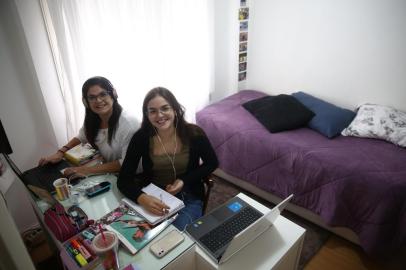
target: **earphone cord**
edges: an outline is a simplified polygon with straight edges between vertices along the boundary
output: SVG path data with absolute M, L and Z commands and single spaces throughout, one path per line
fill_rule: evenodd
M 173 153 L 173 157 L 171 158 L 166 149 L 156 129 L 154 128 L 157 135 L 157 137 L 165 153 L 165 154 L 168 158 L 172 166 L 173 171 L 174 175 L 174 182 L 176 179 L 176 175 L 175 160 L 177 148 L 177 122 L 179 121 L 176 121 L 175 130 L 175 148 Z

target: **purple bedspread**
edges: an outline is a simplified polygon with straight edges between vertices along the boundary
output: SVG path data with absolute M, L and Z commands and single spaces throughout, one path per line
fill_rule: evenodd
M 359 237 L 361 245 L 367 253 L 383 255 L 404 246 L 406 241 L 406 150 L 387 142 L 379 140 L 340 136 L 333 139 L 329 139 L 311 129 L 305 128 L 271 134 L 247 111 L 240 105 L 244 102 L 264 96 L 264 93 L 250 90 L 245 90 L 222 100 L 203 109 L 196 114 L 197 124 L 205 130 L 218 156 L 221 169 L 231 175 L 247 181 L 264 190 L 283 198 L 292 193 L 295 194 L 293 203 L 306 208 L 319 215 L 329 226 L 343 226 L 352 229 Z

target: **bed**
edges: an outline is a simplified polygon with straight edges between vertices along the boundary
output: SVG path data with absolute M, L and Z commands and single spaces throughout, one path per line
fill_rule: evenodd
M 216 174 L 264 198 L 276 203 L 290 194 L 295 194 L 290 210 L 359 244 L 370 255 L 380 255 L 387 254 L 405 246 L 406 238 L 406 149 L 381 140 L 342 136 L 329 139 L 307 127 L 272 134 L 260 124 L 250 113 L 241 106 L 245 102 L 265 96 L 262 92 L 251 90 L 244 90 L 206 107 L 196 114 L 196 121 L 205 131 L 217 154 L 220 164 Z

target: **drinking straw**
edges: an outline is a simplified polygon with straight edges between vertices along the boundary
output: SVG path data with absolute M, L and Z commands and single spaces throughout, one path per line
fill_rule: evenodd
M 106 238 L 103 232 L 103 230 L 100 223 L 98 224 L 100 232 L 102 236 L 102 237 L 105 247 L 107 247 L 107 243 Z

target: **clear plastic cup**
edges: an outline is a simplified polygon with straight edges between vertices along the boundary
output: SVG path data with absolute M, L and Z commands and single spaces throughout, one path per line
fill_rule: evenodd
M 94 251 L 101 259 L 102 264 L 105 270 L 119 270 L 118 249 L 118 245 L 119 243 L 117 235 L 113 232 L 107 231 L 103 231 L 104 239 L 101 233 L 97 234 L 92 241 L 92 247 Z

